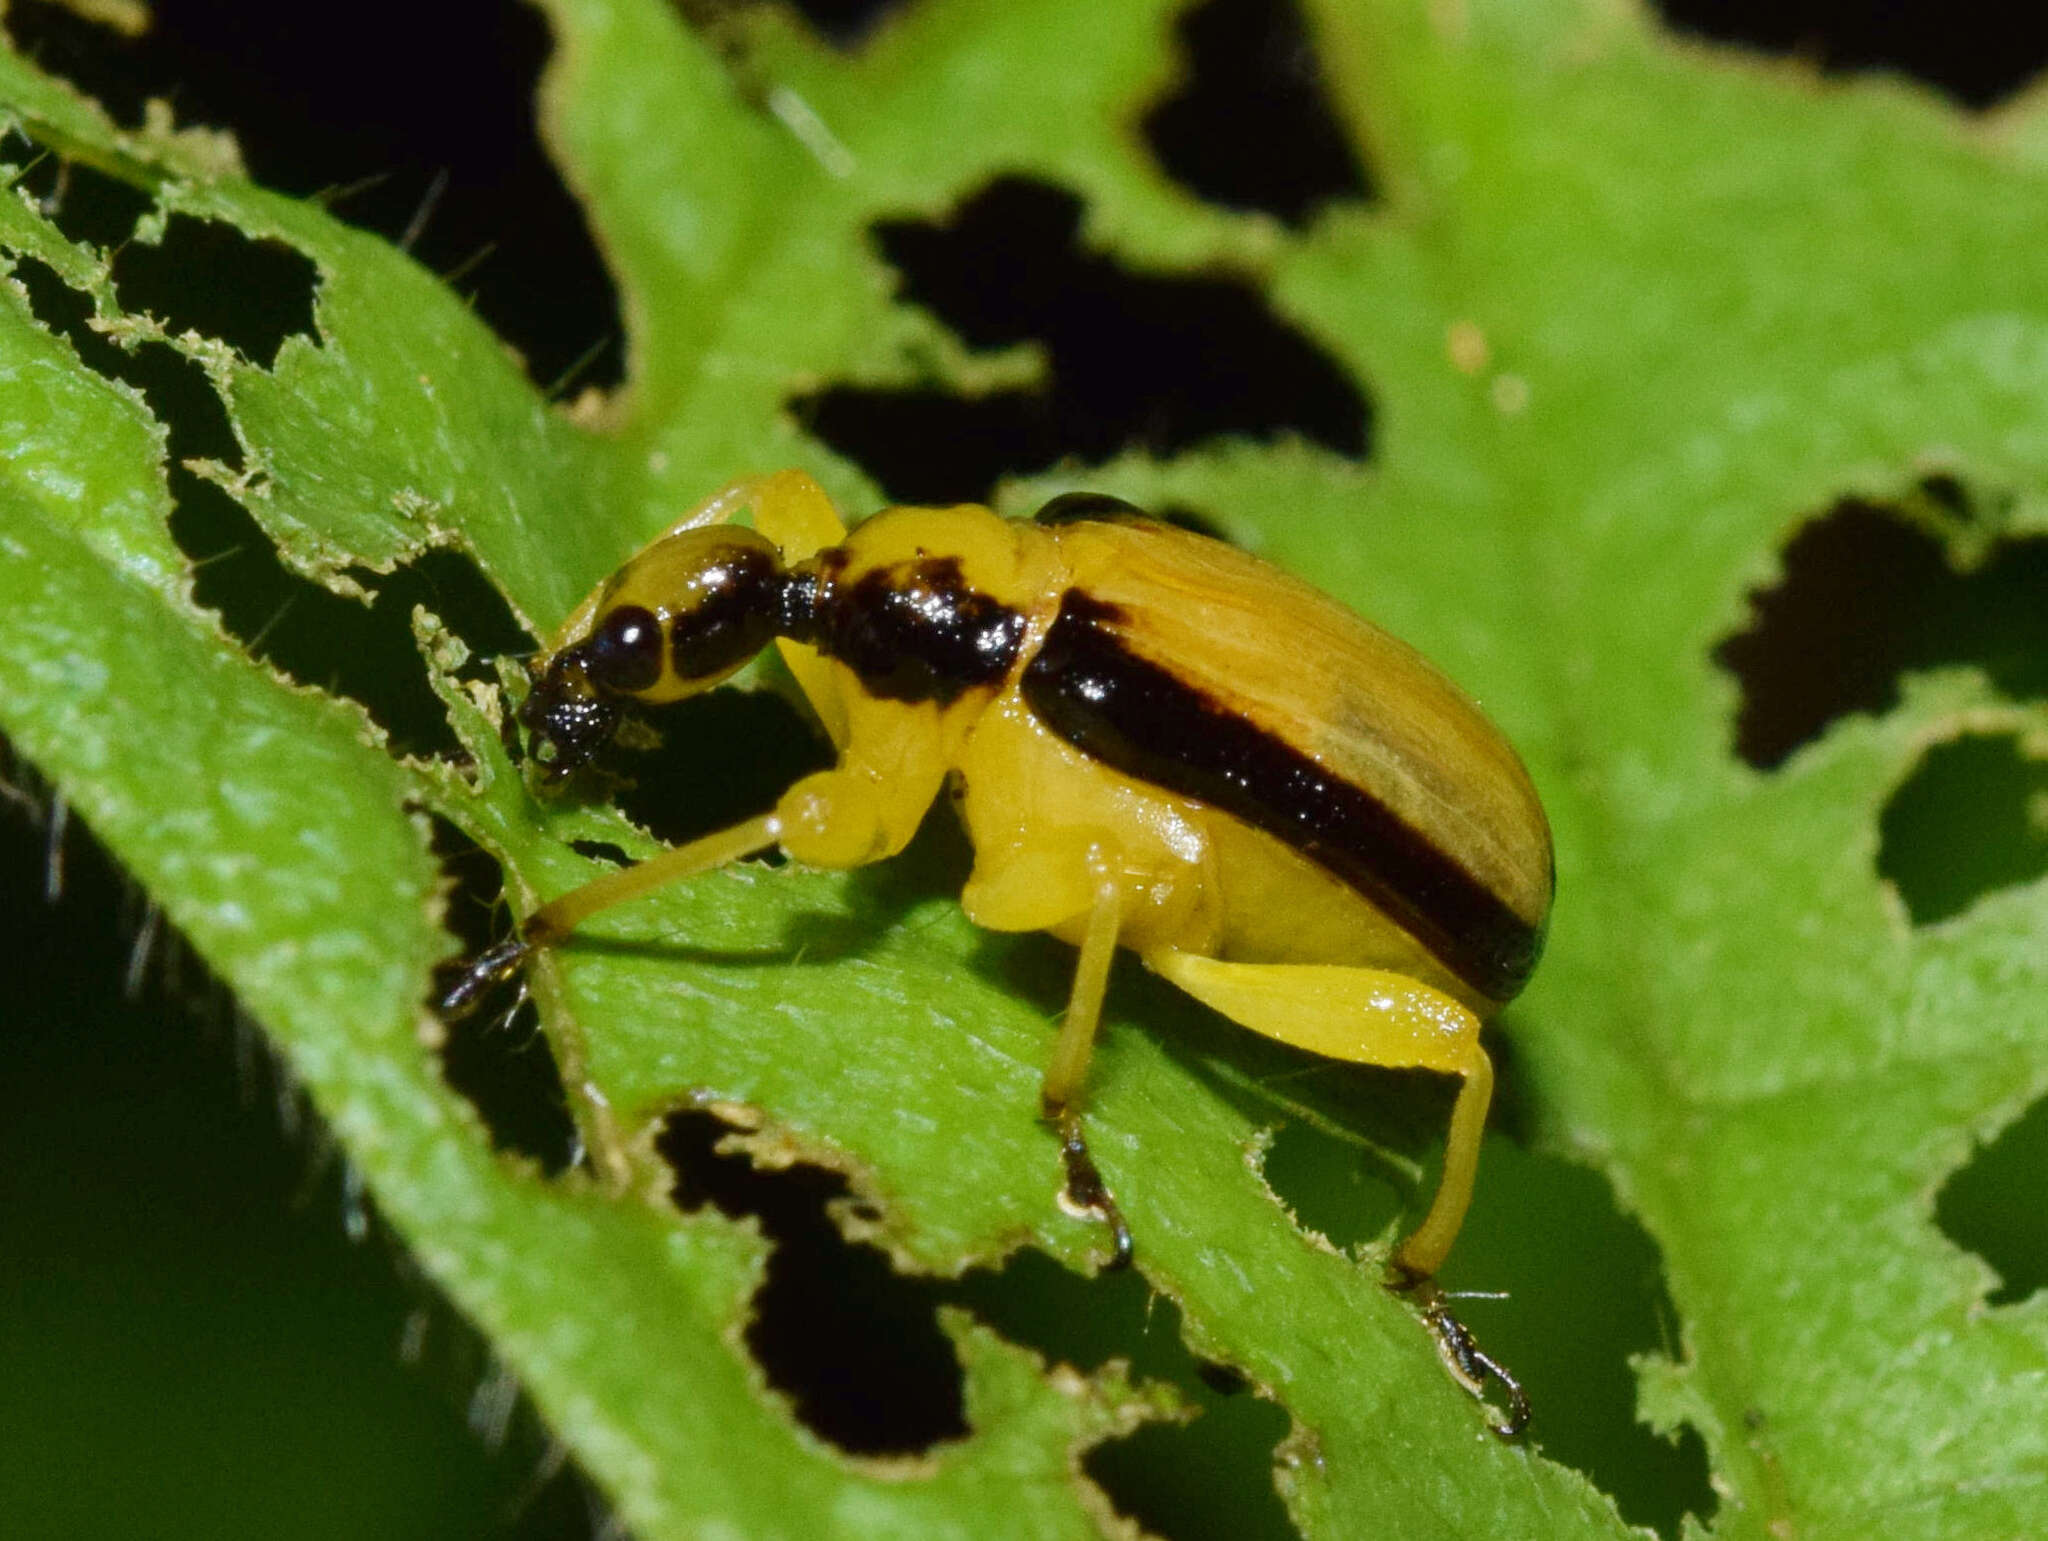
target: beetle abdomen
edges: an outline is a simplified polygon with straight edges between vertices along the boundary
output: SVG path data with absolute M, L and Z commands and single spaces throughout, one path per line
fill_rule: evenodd
M 1151 785 L 1198 800 L 1278 838 L 1338 878 L 1407 930 L 1477 995 L 1501 1003 L 1518 993 L 1539 957 L 1551 883 L 1548 828 L 1517 759 L 1476 708 L 1412 651 L 1278 570 L 1215 542 L 1157 525 L 1094 525 L 1060 531 L 1075 582 L 1018 683 L 1032 713 L 1090 757 Z

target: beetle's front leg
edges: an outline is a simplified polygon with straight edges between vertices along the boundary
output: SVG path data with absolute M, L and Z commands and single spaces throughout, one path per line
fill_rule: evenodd
M 855 717 L 856 727 L 872 727 L 873 718 L 882 717 L 892 731 L 863 733 L 834 768 L 805 777 L 783 794 L 773 816 L 779 845 L 794 861 L 809 866 L 844 870 L 882 860 L 899 853 L 910 842 L 943 784 L 945 773 L 933 715 L 888 703 L 862 702 L 865 717 Z
M 838 767 L 804 778 L 784 794 L 773 811 L 597 879 L 543 904 L 507 940 L 476 958 L 441 999 L 442 1014 L 458 1018 L 474 1010 L 492 988 L 517 974 L 536 950 L 559 943 L 593 915 L 776 845 L 803 865 L 846 869 L 895 855 L 910 840 L 943 781 L 944 767 L 936 752 L 935 734 L 925 718 L 905 715 L 898 736 L 880 739 L 897 750 L 881 765 L 871 756 L 848 756 Z
M 697 874 L 721 867 L 779 843 L 777 815 L 765 815 L 714 833 L 578 887 L 541 906 L 506 940 L 474 959 L 440 1001 L 442 1014 L 457 1019 L 473 1011 L 491 989 L 516 975 L 536 950 L 559 943 L 591 916 Z

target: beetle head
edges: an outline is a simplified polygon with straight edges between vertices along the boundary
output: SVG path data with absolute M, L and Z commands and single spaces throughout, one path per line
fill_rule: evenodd
M 586 764 L 613 739 L 625 717 L 631 695 L 611 684 L 608 651 L 599 644 L 603 628 L 591 638 L 557 652 L 540 670 L 530 694 L 518 710 L 519 721 L 528 732 L 531 760 L 545 784 L 557 785 Z
M 715 526 L 685 530 L 656 541 L 617 572 L 598 597 L 590 632 L 547 659 L 518 715 L 530 736 L 533 759 L 545 784 L 560 784 L 614 739 L 631 706 L 675 701 L 717 685 L 795 622 L 796 592 L 773 544 L 744 527 Z

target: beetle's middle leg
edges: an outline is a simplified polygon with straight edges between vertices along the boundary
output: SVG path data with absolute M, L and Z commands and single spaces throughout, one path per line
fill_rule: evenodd
M 1043 1084 L 1041 1100 L 1043 1116 L 1058 1128 L 1066 1174 L 1062 1205 L 1101 1220 L 1110 1228 L 1114 1248 L 1108 1267 L 1127 1267 L 1134 1251 L 1129 1227 L 1088 1151 L 1076 1102 L 1082 1089 L 1099 1024 L 1109 971 L 1117 946 L 1123 907 L 1123 891 L 1120 883 L 1105 877 L 1098 887 L 1082 937 L 1069 1002 Z

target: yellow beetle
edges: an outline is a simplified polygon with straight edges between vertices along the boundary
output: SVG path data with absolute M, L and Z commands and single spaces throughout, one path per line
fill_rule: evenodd
M 1459 1075 L 1440 1184 L 1426 1217 L 1392 1255 L 1396 1284 L 1417 1290 L 1447 1362 L 1474 1391 L 1491 1374 L 1509 1390 L 1512 1430 L 1527 1416 L 1518 1386 L 1474 1345 L 1431 1284 L 1468 1209 L 1493 1078 L 1479 1025 L 1523 987 L 1538 958 L 1553 890 L 1552 842 L 1541 804 L 1515 751 L 1466 696 L 1409 647 L 1272 565 L 1094 494 L 1058 497 L 1032 521 L 1008 521 L 979 506 L 886 509 L 848 533 L 825 493 L 804 473 L 790 471 L 729 486 L 664 533 L 599 586 L 565 623 L 520 711 L 543 780 L 562 781 L 610 740 L 629 707 L 677 700 L 718 684 L 774 640 L 837 750 L 837 765 L 797 782 L 769 813 L 587 884 L 540 907 L 511 940 L 475 961 L 445 1004 L 456 1012 L 598 911 L 771 846 L 812 867 L 851 868 L 899 853 L 949 781 L 975 852 L 960 903 L 971 921 L 997 931 L 1046 930 L 1080 949 L 1069 1005 L 1043 1081 L 1043 1112 L 1061 1133 L 1069 1201 L 1110 1225 L 1119 1262 L 1129 1259 L 1130 1234 L 1087 1154 L 1077 1108 L 1113 954 L 1121 945 L 1178 987 L 1254 1032 L 1344 1061 Z M 753 529 L 726 522 L 750 507 Z

